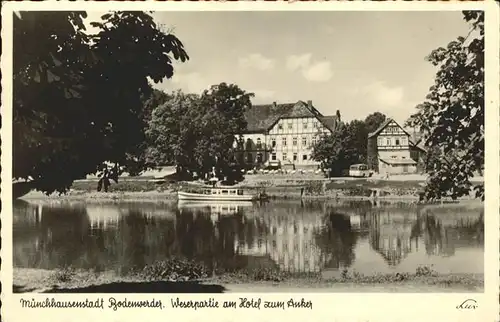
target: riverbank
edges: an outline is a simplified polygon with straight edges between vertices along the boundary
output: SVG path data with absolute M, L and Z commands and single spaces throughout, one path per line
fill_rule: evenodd
M 83 293 L 89 292 L 108 293 L 217 293 L 240 292 L 376 292 L 398 292 L 402 293 L 415 292 L 482 292 L 484 288 L 484 274 L 450 274 L 440 275 L 425 271 L 417 272 L 413 274 L 404 273 L 386 274 L 380 274 L 365 276 L 347 273 L 337 278 L 323 279 L 317 276 L 293 277 L 271 278 L 267 275 L 263 274 L 244 272 L 237 274 L 224 274 L 208 278 L 191 279 L 187 276 L 170 276 L 162 278 L 154 278 L 135 273 L 122 276 L 110 271 L 102 272 L 63 270 L 50 270 L 19 268 L 14 268 L 13 281 L 13 291 L 17 293 L 32 292 L 60 292 Z
M 396 200 L 417 202 L 425 186 L 425 176 L 411 176 L 407 178 L 403 176 L 394 176 L 388 180 L 373 178 L 360 179 L 348 178 L 336 178 L 326 179 L 319 177 L 310 177 L 275 176 L 253 175 L 247 177 L 239 185 L 252 190 L 263 191 L 273 199 L 303 199 L 307 200 L 322 199 L 379 200 Z M 33 190 L 21 198 L 26 199 L 42 199 L 53 198 L 95 200 L 149 200 L 153 201 L 166 200 L 174 200 L 183 183 L 172 181 L 159 181 L 144 177 L 131 178 L 131 177 L 120 179 L 119 183 L 112 183 L 108 192 L 97 192 L 97 179 L 91 179 L 75 181 L 70 190 L 65 195 L 53 194 L 49 196 Z M 461 198 L 461 200 L 472 200 L 473 196 Z M 475 180 L 480 182 L 482 178 Z

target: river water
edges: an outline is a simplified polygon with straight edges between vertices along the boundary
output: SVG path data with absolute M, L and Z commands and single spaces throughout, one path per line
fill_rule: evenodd
M 99 271 L 112 270 L 122 275 L 134 268 L 141 268 L 156 261 L 175 257 L 192 259 L 208 266 L 232 270 L 260 268 L 270 268 L 295 273 L 319 273 L 325 277 L 333 276 L 346 269 L 364 274 L 402 272 L 414 273 L 420 265 L 430 266 L 439 273 L 484 273 L 484 226 L 482 205 L 460 205 L 418 206 L 404 203 L 362 202 L 340 202 L 336 203 L 288 201 L 274 201 L 264 204 L 188 204 L 144 202 L 88 203 L 56 200 L 28 201 L 17 200 L 14 204 L 13 225 L 13 267 L 51 269 L 70 267 Z

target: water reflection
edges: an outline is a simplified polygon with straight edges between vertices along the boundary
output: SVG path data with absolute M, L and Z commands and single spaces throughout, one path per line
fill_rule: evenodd
M 14 266 L 50 269 L 70 266 L 100 271 L 111 269 L 124 274 L 135 268 L 141 268 L 156 261 L 176 257 L 188 258 L 201 262 L 214 271 L 220 270 L 233 271 L 245 268 L 269 267 L 292 272 L 313 272 L 336 271 L 347 268 L 362 272 L 414 271 L 418 265 L 434 265 L 436 270 L 446 272 L 483 272 L 484 223 L 482 207 L 455 206 L 418 206 L 404 204 L 374 204 L 367 202 L 348 202 L 329 205 L 321 202 L 276 202 L 265 204 L 179 204 L 129 203 L 87 204 L 57 201 L 38 203 L 17 201 L 14 205 Z

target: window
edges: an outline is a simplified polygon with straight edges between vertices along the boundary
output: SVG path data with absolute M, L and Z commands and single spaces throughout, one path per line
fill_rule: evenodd
M 297 161 L 298 158 L 297 153 L 293 153 L 293 161 Z
M 260 153 L 257 153 L 257 157 L 256 160 L 257 158 L 257 163 L 262 163 L 263 159 L 262 153 L 258 152 Z
M 395 141 L 395 145 L 398 145 L 396 146 L 400 145 L 400 140 L 396 138 Z
M 238 190 L 237 193 L 239 195 L 243 195 L 243 190 Z
M 407 138 L 406 137 L 402 137 L 401 142 L 402 145 L 407 145 Z
M 293 137 L 292 142 L 292 143 L 295 147 L 297 144 L 297 137 Z
M 285 146 L 287 145 L 287 139 L 288 138 L 284 137 L 282 139 L 282 145 Z
M 272 153 L 271 158 L 271 160 L 276 161 L 276 153 Z
M 383 139 L 382 138 L 378 138 L 378 145 L 381 146 L 383 145 Z
M 305 146 L 307 145 L 307 139 L 308 138 L 304 137 L 302 139 L 302 145 Z
M 276 147 L 276 140 L 273 138 L 271 142 L 273 148 Z
M 308 123 L 309 122 L 305 121 L 303 123 L 303 129 L 307 129 L 308 127 Z
M 308 159 L 307 155 L 304 154 L 302 160 L 304 160 L 304 161 Z
M 312 140 L 312 145 L 315 145 L 316 143 L 316 137 L 313 137 Z
M 283 161 L 286 161 L 287 159 L 287 153 L 283 153 L 283 158 L 282 156 Z
M 228 194 L 228 190 L 222 190 L 221 192 L 222 194 L 227 195 Z
M 386 139 L 386 145 L 389 146 L 391 145 L 391 141 L 388 137 L 388 139 Z
M 278 125 L 278 129 L 281 130 L 283 130 L 283 126 L 280 122 Z
M 313 123 L 313 127 L 316 128 L 318 127 L 318 125 L 317 121 L 314 121 Z
M 260 149 L 261 147 L 261 139 L 259 138 L 257 138 L 256 143 L 257 148 Z
M 292 121 L 289 121 L 288 124 L 288 129 L 292 129 L 293 128 L 293 124 Z

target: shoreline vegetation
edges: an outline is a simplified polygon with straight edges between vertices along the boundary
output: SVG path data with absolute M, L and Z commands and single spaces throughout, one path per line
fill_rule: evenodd
M 482 292 L 484 288 L 484 274 L 460 273 L 439 274 L 427 266 L 417 267 L 416 272 L 377 273 L 366 275 L 345 269 L 338 272 L 337 277 L 322 277 L 320 273 L 294 274 L 271 269 L 246 270 L 208 274 L 202 266 L 184 261 L 173 260 L 168 262 L 163 261 L 126 273 L 118 274 L 113 271 L 98 271 L 66 268 L 50 270 L 27 268 L 14 268 L 13 281 L 13 289 L 14 293 L 35 292 L 47 293 L 56 292 L 83 293 L 88 292 L 117 293 L 179 293 L 206 292 L 215 293 L 248 291 L 253 288 L 259 292 L 307 291 L 314 292 L 354 292 L 361 291 L 384 292 Z
M 365 179 L 343 178 L 326 179 L 322 178 L 298 178 L 284 176 L 280 178 L 261 176 L 249 176 L 238 185 L 242 186 L 250 190 L 263 191 L 272 199 L 335 200 L 377 200 L 419 202 L 419 195 L 423 190 L 426 183 L 424 177 L 411 178 L 407 180 L 402 176 L 387 180 L 372 178 Z M 174 201 L 184 182 L 164 180 L 156 180 L 146 177 L 126 177 L 120 179 L 118 183 L 113 183 L 107 193 L 97 191 L 97 179 L 88 179 L 75 181 L 67 193 L 61 195 L 57 193 L 47 195 L 38 191 L 32 191 L 21 197 L 21 199 L 64 199 L 94 201 L 111 200 L 117 201 L 121 200 L 134 201 Z M 471 195 L 453 201 L 449 198 L 444 198 L 438 202 L 480 201 Z M 484 178 L 477 178 L 476 181 L 482 181 Z

